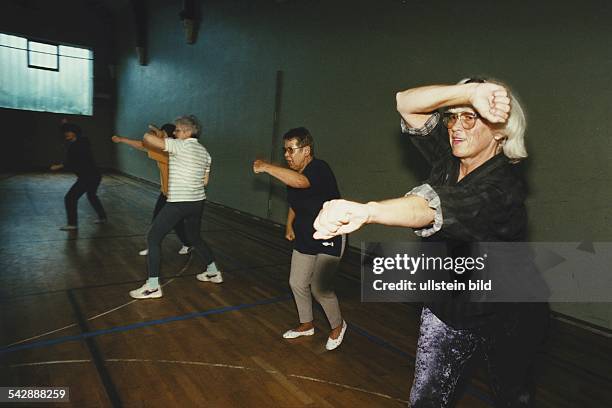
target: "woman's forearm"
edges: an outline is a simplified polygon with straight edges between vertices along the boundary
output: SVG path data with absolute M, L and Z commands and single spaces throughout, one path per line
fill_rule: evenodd
M 428 206 L 428 202 L 419 196 L 409 196 L 377 202 L 370 202 L 366 204 L 339 199 L 326 202 L 314 222 L 315 234 L 313 235 L 315 239 L 326 239 L 343 234 L 347 234 L 356 231 L 366 224 L 376 224 L 416 228 L 420 228 L 430 225 L 434 222 L 435 211 Z
M 307 177 L 300 173 L 296 171 L 286 168 L 278 166 L 273 164 L 267 163 L 265 166 L 264 171 L 270 175 L 276 178 L 283 183 L 290 187 L 297 188 L 310 188 L 310 183 Z
M 434 85 L 410 89 L 396 94 L 397 110 L 410 128 L 419 128 L 423 127 L 434 111 L 445 106 L 465 105 L 469 104 L 475 87 L 479 84 L 473 83 L 472 84 L 450 85 Z
M 455 85 L 435 85 L 410 89 L 396 94 L 397 107 L 398 111 L 410 127 L 418 128 L 423 126 L 433 111 L 446 106 L 455 106 L 468 105 L 472 107 L 486 120 L 492 123 L 504 123 L 508 118 L 511 107 L 511 103 L 508 91 L 504 86 L 494 83 L 468 83 Z
M 288 229 L 293 229 L 293 223 L 295 219 L 295 214 L 294 210 L 290 207 L 289 207 L 287 216 L 286 227 Z
M 409 89 L 396 94 L 397 109 L 399 113 L 403 115 L 418 114 L 425 114 L 430 113 L 444 106 L 465 105 L 470 103 L 470 99 L 475 88 L 479 84 L 475 83 L 470 84 L 448 85 L 433 85 Z
M 391 226 L 398 226 L 414 228 L 421 228 L 434 223 L 435 210 L 429 207 L 428 202 L 424 199 L 418 196 L 409 196 L 386 200 L 378 202 L 370 202 L 366 204 L 368 213 L 368 218 L 367 223 L 379 224 Z
M 125 137 L 117 136 L 113 136 L 112 140 L 116 143 L 122 143 L 127 145 L 138 150 L 145 151 L 147 150 L 144 146 L 142 141 L 138 140 L 130 139 Z
M 146 133 L 143 137 L 143 141 L 141 142 L 145 148 L 146 149 L 154 149 L 158 151 L 163 151 L 166 146 L 165 140 L 154 135 L 150 133 Z

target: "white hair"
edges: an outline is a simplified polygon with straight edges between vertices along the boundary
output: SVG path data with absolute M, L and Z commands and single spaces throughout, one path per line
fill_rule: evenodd
M 198 137 L 201 131 L 201 126 L 199 121 L 196 116 L 192 115 L 185 115 L 178 117 L 175 121 L 175 125 L 181 125 L 186 126 L 190 128 L 192 132 L 192 137 Z

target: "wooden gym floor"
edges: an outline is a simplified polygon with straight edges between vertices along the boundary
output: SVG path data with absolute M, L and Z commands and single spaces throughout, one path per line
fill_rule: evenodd
M 411 382 L 418 327 L 418 305 L 360 302 L 358 254 L 350 250 L 343 260 L 336 287 L 344 317 L 350 325 L 341 348 L 326 353 L 324 345 L 329 328 L 320 309 L 315 312 L 316 336 L 286 342 L 280 335 L 298 322 L 288 285 L 290 248 L 280 227 L 210 202 L 203 215 L 202 235 L 214 251 L 226 281 L 220 285 L 198 282 L 194 276 L 202 270 L 196 255 L 178 256 L 179 241 L 170 234 L 163 244 L 162 280 L 164 293 L 163 299 L 134 301 L 127 293 L 141 284 L 146 274 L 145 258 L 138 255 L 157 195 L 156 187 L 116 174 L 105 175 L 99 194 L 108 213 L 108 225 L 92 224 L 95 216 L 84 196 L 79 203 L 80 228 L 77 234 L 57 230 L 65 221 L 63 196 L 75 178 L 67 174 L 2 174 L 0 185 L 0 386 L 69 386 L 71 402 L 57 406 L 92 407 L 124 406 L 129 407 L 406 407 Z M 589 330 L 554 319 L 548 343 L 538 362 L 538 407 L 612 407 L 612 348 L 610 332 Z M 492 407 L 484 370 L 478 367 L 458 406 L 462 407 Z

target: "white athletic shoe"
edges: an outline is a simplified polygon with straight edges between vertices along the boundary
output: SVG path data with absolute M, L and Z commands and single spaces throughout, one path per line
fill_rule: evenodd
M 105 218 L 99 218 L 94 221 L 95 224 L 105 224 L 107 221 L 107 219 Z
M 325 348 L 330 351 L 335 349 L 340 346 L 343 340 L 347 327 L 347 323 L 343 320 L 342 325 L 342 329 L 340 334 L 337 339 L 328 338 Z
M 183 255 L 185 255 L 192 251 L 192 247 L 187 246 L 183 245 L 181 249 L 178 252 L 178 254 Z
M 201 273 L 196 275 L 196 277 L 199 281 L 206 282 L 211 282 L 219 284 L 223 282 L 223 280 L 221 272 L 207 272 L 205 271 Z
M 144 249 L 144 250 L 139 251 L 139 255 L 141 256 L 145 256 L 148 255 L 148 249 Z
M 288 339 L 292 339 L 297 338 L 303 336 L 310 336 L 314 335 L 314 328 L 311 328 L 311 329 L 304 331 L 289 330 L 283 334 L 283 338 Z
M 59 228 L 59 229 L 63 231 L 73 231 L 78 229 L 78 227 L 74 225 L 66 225 Z
M 147 299 L 160 298 L 163 296 L 161 287 L 153 288 L 149 287 L 146 282 L 143 286 L 135 290 L 130 291 L 130 296 L 135 299 Z

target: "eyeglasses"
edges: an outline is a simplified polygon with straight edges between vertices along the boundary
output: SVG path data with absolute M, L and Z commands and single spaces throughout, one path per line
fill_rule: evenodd
M 477 119 L 482 118 L 479 114 L 471 112 L 467 112 L 453 113 L 447 112 L 443 114 L 442 120 L 445 126 L 450 129 L 455 125 L 458 119 L 459 119 L 464 130 L 469 130 L 475 127 Z
M 296 151 L 305 147 L 307 146 L 302 146 L 300 147 L 287 147 L 283 148 L 283 152 L 286 154 L 292 155 L 295 154 Z

